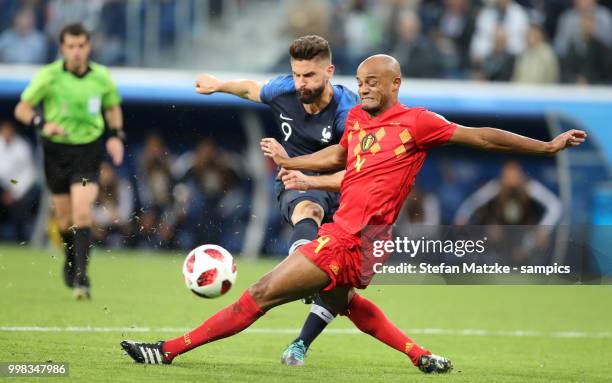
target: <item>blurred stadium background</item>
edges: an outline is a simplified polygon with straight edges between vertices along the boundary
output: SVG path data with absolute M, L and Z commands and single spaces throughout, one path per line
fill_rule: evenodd
M 122 96 L 128 142 L 125 165 L 117 169 L 103 164 L 100 195 L 95 211 L 98 248 L 187 249 L 205 242 L 217 243 L 246 257 L 286 254 L 288 228 L 282 223 L 271 191 L 276 168 L 259 153 L 259 138 L 280 135 L 268 108 L 226 95 L 199 96 L 192 87 L 198 71 L 211 72 L 225 79 L 240 77 L 267 80 L 275 74 L 290 72 L 287 45 L 296 37 L 314 32 L 330 40 L 337 70 L 334 81 L 355 90 L 354 69 L 363 58 L 374 53 L 392 53 L 402 64 L 405 78 L 400 97 L 406 105 L 427 107 L 454 121 L 473 126 L 491 126 L 545 140 L 569 128 L 586 129 L 590 138 L 586 145 L 553 158 L 533 158 L 479 153 L 458 147 L 432 151 L 398 224 L 534 224 L 584 228 L 583 236 L 596 248 L 610 248 L 612 237 L 599 229 L 612 224 L 612 187 L 610 167 L 612 156 L 612 1 L 578 0 L 471 0 L 315 0 L 305 1 L 137 0 L 0 0 L 0 145 L 0 240 L 42 246 L 55 235 L 41 174 L 41 153 L 33 130 L 16 124 L 12 116 L 18 97 L 39 66 L 57 59 L 57 34 L 62 25 L 80 20 L 92 31 L 93 60 L 112 67 L 112 73 Z M 23 176 L 18 182 L 5 174 L 17 167 Z M 612 260 L 598 262 L 612 274 Z M 560 239 L 568 236 L 568 229 L 555 231 Z M 498 180 L 501 187 L 490 193 L 490 186 Z M 23 139 L 28 145 L 8 145 Z M 509 198 L 506 187 L 518 193 Z

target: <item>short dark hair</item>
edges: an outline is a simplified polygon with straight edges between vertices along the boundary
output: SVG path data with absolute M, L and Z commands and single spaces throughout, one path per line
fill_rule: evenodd
M 80 23 L 67 24 L 69 25 L 64 26 L 60 32 L 59 38 L 60 44 L 64 43 L 65 35 L 78 36 L 84 35 L 88 41 L 90 38 L 90 34 L 84 26 Z
M 5 127 L 9 126 L 13 128 L 14 131 L 15 129 L 15 122 L 9 119 L 0 119 L 0 130 L 3 130 Z
M 309 35 L 300 37 L 293 41 L 289 48 L 289 52 L 292 59 L 299 60 L 310 60 L 315 58 L 331 60 L 331 49 L 327 40 L 317 35 Z

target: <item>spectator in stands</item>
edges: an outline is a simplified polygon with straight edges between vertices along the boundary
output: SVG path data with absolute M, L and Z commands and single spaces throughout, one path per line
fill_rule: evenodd
M 373 2 L 373 7 L 380 21 L 383 35 L 383 40 L 380 48 L 385 52 L 389 52 L 397 45 L 399 38 L 397 31 L 397 27 L 399 16 L 403 10 L 410 10 L 415 11 L 420 10 L 418 5 L 421 0 L 385 0 L 383 1 Z M 354 68 L 352 68 L 352 75 L 354 75 Z
M 231 251 L 240 251 L 243 247 L 246 234 L 245 230 L 247 225 L 250 220 L 251 202 L 246 183 L 241 170 L 244 169 L 241 158 L 232 156 L 226 153 L 220 157 L 225 168 L 224 175 L 224 192 L 218 207 L 218 213 L 223 224 L 221 234 L 220 243 L 226 248 Z
M 15 17 L 19 10 L 23 8 L 20 0 L 0 0 L 0 31 L 10 28 L 14 23 Z
M 438 163 L 436 171 L 436 175 L 440 182 L 436 188 L 436 196 L 439 200 L 441 216 L 441 222 L 446 225 L 452 224 L 457 208 L 465 199 L 466 185 L 471 185 L 475 180 L 479 170 L 472 162 L 452 157 L 442 157 Z
M 327 36 L 331 31 L 331 19 L 335 20 L 333 34 L 337 45 L 332 45 L 334 50 L 334 62 L 338 67 L 339 72 L 346 70 L 346 73 L 355 69 L 350 64 L 346 62 L 346 54 L 343 24 L 342 6 L 331 7 L 328 1 L 324 0 L 311 0 L 306 2 L 299 0 L 293 0 L 288 2 L 286 16 L 287 24 L 282 28 L 280 32 L 283 37 L 287 37 L 291 40 L 298 37 L 313 34 L 321 36 Z M 287 49 L 283 49 L 282 54 L 277 61 L 269 70 L 273 72 L 284 72 L 290 65 L 290 56 Z
M 519 54 L 524 50 L 525 44 L 525 37 L 529 26 L 529 22 L 527 14 L 521 6 L 512 0 L 496 0 L 491 4 L 487 5 L 479 12 L 476 22 L 476 30 L 470 47 L 472 63 L 477 66 L 494 51 L 497 40 L 500 34 L 497 30 L 501 27 L 505 33 L 507 41 L 507 49 L 510 54 L 515 55 Z
M 94 49 L 97 61 L 105 65 L 122 65 L 126 62 L 127 20 L 127 4 L 125 0 L 106 0 L 101 9 L 99 28 L 93 36 L 94 44 Z
M 509 52 L 507 44 L 507 36 L 504 28 L 500 26 L 494 31 L 494 41 L 493 50 L 482 62 L 480 66 L 480 73 L 476 72 L 476 78 L 485 79 L 489 81 L 508 81 L 511 79 L 514 66 L 515 56 Z
M 187 206 L 188 231 L 194 235 L 194 243 L 218 243 L 221 237 L 224 220 L 223 214 L 227 209 L 231 209 L 235 206 L 225 206 L 223 201 L 230 196 L 230 192 L 235 183 L 236 176 L 228 163 L 228 159 L 222 150 L 218 148 L 212 139 L 206 138 L 199 142 L 193 154 L 192 166 L 181 180 L 188 186 L 189 194 L 189 202 Z
M 45 62 L 47 55 L 47 40 L 44 34 L 35 29 L 34 24 L 35 21 L 33 12 L 28 8 L 23 8 L 16 16 L 13 28 L 7 30 L 0 34 L 0 62 L 10 63 L 31 64 L 40 64 Z
M 367 0 L 352 0 L 350 7 L 344 18 L 344 28 L 345 34 L 347 55 L 352 64 L 353 69 L 366 57 L 370 55 L 380 47 L 382 43 L 382 27 L 371 6 Z
M 94 229 L 92 232 L 94 239 L 110 247 L 120 247 L 125 245 L 121 240 L 130 236 L 131 232 L 131 216 L 133 212 L 134 202 L 134 196 L 132 187 L 129 181 L 119 177 L 114 167 L 107 162 L 102 162 L 100 176 L 98 183 L 99 187 L 98 197 L 94 205 L 92 214 Z
M 13 121 L 0 121 L 0 217 L 4 222 L 7 217 L 14 229 L 17 241 L 28 241 L 30 226 L 36 213 L 40 196 L 40 191 L 36 184 L 36 170 L 30 145 L 21 137 L 17 133 Z
M 394 226 L 394 232 L 396 235 L 410 238 L 419 238 L 424 237 L 428 239 L 435 239 L 439 238 L 440 230 L 441 211 L 438 199 L 435 195 L 425 192 L 417 185 L 415 185 L 405 202 Z
M 596 30 L 596 17 L 588 12 L 580 15 L 580 23 L 581 33 L 578 39 L 572 39 L 569 44 L 567 51 L 561 58 L 563 76 L 562 77 L 563 82 L 581 84 L 599 84 L 608 83 L 612 78 L 612 62 L 610 49 L 597 37 Z
M 475 30 L 475 23 L 476 17 L 472 7 L 471 0 L 445 0 L 443 6 L 435 23 L 434 34 L 435 32 L 438 48 L 442 52 L 448 52 L 451 54 L 444 54 L 443 62 L 453 61 L 455 65 L 447 69 L 447 77 L 463 77 L 469 67 L 469 55 L 470 43 Z M 447 47 L 445 50 L 441 47 Z M 452 55 L 456 57 L 448 57 Z
M 161 137 L 157 134 L 153 134 L 148 136 L 145 140 L 144 148 L 138 161 L 137 177 L 139 184 L 139 194 L 140 202 L 144 207 L 159 208 L 163 208 L 171 203 L 171 189 L 173 185 L 173 180 L 171 172 L 171 156 Z
M 421 24 L 417 14 L 409 8 L 402 11 L 399 17 L 397 28 L 398 41 L 391 54 L 398 59 L 401 64 L 402 75 L 406 77 L 421 78 L 435 78 L 440 76 L 442 72 L 442 67 L 440 55 L 435 45 L 430 42 L 426 37 L 421 35 Z
M 597 4 L 597 0 L 574 0 L 574 7 L 563 13 L 559 21 L 554 43 L 555 49 L 558 55 L 562 57 L 566 55 L 571 45 L 580 45 L 584 39 L 584 23 L 586 19 L 590 19 L 592 24 L 592 30 L 589 34 L 609 48 L 612 48 L 612 16 L 609 9 Z
M 288 4 L 287 11 L 287 25 L 284 31 L 289 34 L 291 39 L 300 36 L 311 34 L 326 36 L 330 26 L 330 17 L 331 11 L 330 6 L 327 1 L 319 0 L 313 0 L 305 2 L 297 0 L 293 0 Z
M 414 224 L 419 225 L 439 225 L 441 218 L 440 204 L 436 196 L 425 192 L 416 184 L 407 199 L 396 223 L 397 226 L 401 226 Z
M 503 262 L 511 262 L 515 264 L 542 264 L 548 262 L 547 258 L 551 250 L 551 235 L 562 214 L 562 204 L 558 197 L 538 181 L 527 177 L 522 168 L 517 162 L 510 161 L 504 164 L 499 179 L 490 181 L 465 200 L 457 212 L 455 219 L 455 224 L 464 224 L 487 225 L 485 232 L 488 239 L 489 257 L 503 257 Z M 537 225 L 537 227 L 530 227 L 525 225 Z
M 158 1 L 159 7 L 159 41 L 162 48 L 170 48 L 176 41 L 176 36 L 177 28 L 175 16 L 176 0 L 162 0 Z M 188 20 L 183 20 L 183 25 L 187 25 Z
M 475 192 L 462 203 L 455 216 L 455 224 L 504 225 L 555 225 L 561 217 L 562 209 L 559 198 L 538 181 L 527 177 L 519 163 L 511 161 L 504 164 L 499 178 L 490 181 Z
M 173 202 L 172 190 L 175 182 L 171 171 L 172 157 L 160 136 L 155 133 L 146 138 L 144 148 L 138 161 L 137 176 L 138 196 L 141 207 L 139 215 L 140 225 L 138 232 L 141 246 L 164 247 L 171 246 L 174 235 L 174 221 L 172 212 Z
M 97 30 L 103 0 L 90 0 L 86 1 L 76 0 L 50 0 L 47 10 L 48 17 L 46 27 L 47 34 L 55 41 L 59 36 L 60 30 L 66 25 L 77 22 L 83 24 L 87 30 L 92 31 Z
M 558 82 L 560 77 L 559 72 L 559 63 L 554 51 L 545 38 L 544 32 L 540 26 L 532 24 L 527 35 L 527 47 L 525 51 L 519 55 L 515 64 L 512 81 L 520 83 L 549 84 Z

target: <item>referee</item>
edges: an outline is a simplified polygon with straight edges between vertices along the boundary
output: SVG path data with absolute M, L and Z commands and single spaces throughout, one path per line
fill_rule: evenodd
M 61 29 L 59 40 L 63 58 L 43 67 L 34 77 L 23 93 L 15 111 L 15 117 L 24 124 L 32 126 L 39 130 L 42 138 L 46 182 L 51 191 L 54 211 L 63 239 L 65 252 L 64 279 L 67 286 L 73 289 L 75 299 L 90 299 L 90 284 L 87 272 L 87 267 L 91 242 L 92 206 L 97 197 L 100 165 L 104 155 L 104 132 L 107 125 L 109 135 L 105 146 L 115 166 L 123 162 L 124 146 L 123 117 L 120 105 L 120 97 L 106 67 L 88 61 L 91 49 L 89 32 L 80 24 L 70 24 Z

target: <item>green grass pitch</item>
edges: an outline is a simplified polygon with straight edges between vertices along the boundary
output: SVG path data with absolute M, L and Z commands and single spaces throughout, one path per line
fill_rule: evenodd
M 366 335 L 354 332 L 352 323 L 346 318 L 338 318 L 313 345 L 303 368 L 281 366 L 279 362 L 281 352 L 297 333 L 309 308 L 298 302 L 274 309 L 254 324 L 251 331 L 197 349 L 176 359 L 171 366 L 145 366 L 133 364 L 121 351 L 118 344 L 122 338 L 152 341 L 181 335 L 181 330 L 200 324 L 204 319 L 237 298 L 246 287 L 275 264 L 269 261 L 251 263 L 238 259 L 238 283 L 226 296 L 212 300 L 201 299 L 188 292 L 182 283 L 180 254 L 154 254 L 97 250 L 93 257 L 91 270 L 93 301 L 75 302 L 61 281 L 62 258 L 59 251 L 0 246 L 0 362 L 25 361 L 40 362 L 50 360 L 70 363 L 70 381 L 156 382 L 191 381 L 222 382 L 325 382 L 404 382 L 417 381 L 474 382 L 612 382 L 612 286 L 372 286 L 363 293 L 378 303 L 391 319 L 419 343 L 454 361 L 456 371 L 446 376 L 425 376 L 410 364 L 407 358 Z M 30 326 L 45 331 L 23 330 Z

